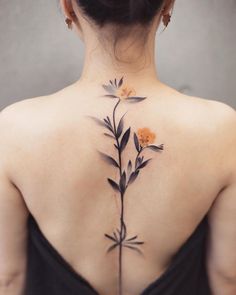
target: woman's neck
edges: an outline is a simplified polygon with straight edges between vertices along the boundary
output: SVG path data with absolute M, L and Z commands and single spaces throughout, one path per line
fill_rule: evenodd
M 90 46 L 90 48 L 86 47 L 84 63 L 82 73 L 79 82 L 84 84 L 88 84 L 86 83 L 97 85 L 108 81 L 116 78 L 120 78 L 124 76 L 126 81 L 133 84 L 138 86 L 147 85 L 151 83 L 159 81 L 155 61 L 155 46 L 154 41 L 144 49 L 136 48 L 133 47 L 120 49 L 117 57 L 122 61 L 117 60 L 114 54 L 109 53 L 102 48 L 98 46 L 95 48 Z

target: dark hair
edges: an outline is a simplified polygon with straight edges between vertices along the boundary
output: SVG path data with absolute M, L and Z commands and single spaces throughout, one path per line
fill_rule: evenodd
M 116 59 L 121 61 L 116 54 L 116 46 L 119 40 L 131 35 L 133 39 L 137 40 L 143 47 L 145 46 L 149 31 L 149 26 L 157 13 L 158 13 L 165 0 L 76 0 L 84 15 L 97 27 L 102 28 L 107 25 L 111 25 L 108 32 L 101 30 L 99 30 L 98 38 L 100 39 L 101 43 L 105 48 L 106 44 L 106 41 L 113 41 L 113 46 L 115 53 Z
M 150 23 L 162 5 L 165 0 L 76 0 L 78 4 L 82 9 L 86 15 L 90 17 L 95 23 L 101 27 L 103 27 L 105 24 L 112 23 L 120 25 L 128 25 L 139 24 L 146 25 Z

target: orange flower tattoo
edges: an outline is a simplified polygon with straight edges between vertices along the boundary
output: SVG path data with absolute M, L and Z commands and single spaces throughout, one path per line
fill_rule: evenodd
M 130 97 L 134 97 L 136 94 L 135 90 L 133 90 L 135 89 L 127 85 L 125 85 L 123 86 L 117 90 L 117 93 L 116 93 L 118 97 L 120 97 L 122 99 L 126 99 Z
M 133 87 L 123 84 L 123 76 L 120 80 L 116 79 L 108 81 L 111 83 L 107 84 L 104 84 L 102 85 L 108 94 L 105 95 L 105 97 L 114 98 L 118 98 L 121 100 L 126 101 L 132 103 L 139 102 L 146 99 L 148 97 L 142 97 L 136 96 L 136 92 Z
M 137 135 L 138 133 L 138 138 L 139 142 L 142 147 L 145 147 L 149 145 L 154 143 L 156 137 L 155 133 L 152 133 L 149 128 L 145 128 L 147 127 L 138 129 Z

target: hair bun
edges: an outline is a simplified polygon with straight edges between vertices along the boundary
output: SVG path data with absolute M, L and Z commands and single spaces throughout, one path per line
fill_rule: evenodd
M 86 15 L 90 17 L 94 22 L 100 26 L 102 26 L 108 23 L 123 24 L 128 24 L 130 25 L 138 23 L 145 24 L 149 23 L 154 17 L 162 5 L 165 0 L 77 0 L 78 5 L 80 6 Z

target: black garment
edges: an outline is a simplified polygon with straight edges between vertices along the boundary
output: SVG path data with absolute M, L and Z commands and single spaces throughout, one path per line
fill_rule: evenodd
M 28 261 L 26 287 L 24 295 L 92 295 L 99 294 L 82 276 L 75 272 L 44 236 L 40 230 L 34 218 L 30 215 L 28 224 L 29 228 L 28 255 Z M 206 238 L 208 225 L 207 214 L 200 223 L 193 233 L 174 256 L 170 265 L 164 273 L 155 281 L 148 286 L 140 295 L 211 295 L 205 265 Z

